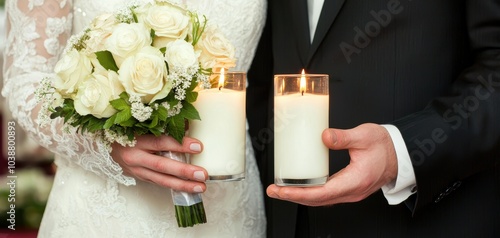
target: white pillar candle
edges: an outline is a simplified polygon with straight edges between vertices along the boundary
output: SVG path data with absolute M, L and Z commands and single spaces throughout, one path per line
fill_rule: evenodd
M 328 176 L 329 170 L 328 148 L 323 144 L 321 136 L 324 129 L 328 128 L 329 101 L 328 90 L 328 75 L 275 75 L 275 119 L 274 123 L 275 135 L 275 184 L 284 186 L 291 185 L 300 186 L 319 185 L 325 183 Z M 300 85 L 299 79 L 302 79 L 302 87 Z
M 194 104 L 200 115 L 201 120 L 190 121 L 189 136 L 200 140 L 203 144 L 203 151 L 199 154 L 190 156 L 191 164 L 200 166 L 206 169 L 209 175 L 209 180 L 239 180 L 244 178 L 245 174 L 246 125 L 245 102 L 246 97 L 245 92 L 245 73 L 222 73 L 226 81 L 218 87 L 199 91 L 198 97 Z M 235 83 L 234 80 L 241 80 Z

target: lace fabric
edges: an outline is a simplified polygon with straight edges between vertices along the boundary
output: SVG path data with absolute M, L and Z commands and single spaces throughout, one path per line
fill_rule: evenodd
M 43 77 L 52 76 L 53 69 L 70 35 L 77 33 L 99 13 L 113 11 L 127 3 L 127 0 L 6 0 L 7 22 L 7 35 L 5 52 L 4 83 L 2 94 L 6 99 L 10 110 L 20 126 L 36 141 L 56 154 L 57 173 L 38 237 L 168 237 L 172 236 L 191 237 L 263 237 L 265 233 L 265 223 L 262 188 L 259 179 L 258 171 L 249 138 L 247 141 L 247 172 L 245 181 L 225 183 L 210 183 L 203 197 L 209 223 L 186 229 L 178 229 L 169 190 L 152 184 L 139 181 L 124 175 L 121 168 L 111 157 L 107 148 L 98 140 L 89 135 L 82 135 L 73 130 L 62 132 L 62 120 L 53 120 L 50 125 L 43 127 L 38 126 L 37 120 L 40 107 L 34 97 L 34 92 Z M 188 8 L 206 15 L 209 19 L 217 24 L 235 46 L 238 64 L 235 70 L 246 71 L 250 66 L 264 23 L 266 3 L 262 0 L 205 0 L 203 1 L 177 1 L 187 5 Z
M 71 34 L 73 14 L 71 12 L 71 3 L 65 0 L 61 1 L 52 0 L 42 1 L 10 1 L 6 1 L 7 23 L 7 35 L 5 52 L 4 85 L 1 94 L 5 97 L 12 115 L 23 129 L 37 142 L 59 156 L 70 159 L 75 163 L 106 178 L 112 178 L 125 185 L 135 185 L 135 179 L 122 175 L 122 169 L 110 156 L 106 147 L 90 135 L 83 136 L 70 129 L 69 133 L 63 132 L 61 120 L 55 120 L 49 125 L 40 128 L 37 122 L 38 114 L 40 107 L 34 96 L 34 92 L 42 78 L 53 76 L 52 72 L 61 52 L 63 51 L 66 41 Z

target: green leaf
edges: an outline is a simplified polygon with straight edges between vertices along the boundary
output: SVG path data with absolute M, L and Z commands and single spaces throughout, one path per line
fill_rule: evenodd
M 132 127 L 136 125 L 137 121 L 135 118 L 131 117 L 129 119 L 118 124 L 121 126 L 124 127 Z
M 93 117 L 89 120 L 87 130 L 92 133 L 99 130 L 103 129 L 104 123 L 105 125 L 105 120 L 103 120 L 96 118 L 92 116 Z
M 191 103 L 195 102 L 198 96 L 198 92 L 190 91 L 186 91 L 186 101 L 190 103 Z
M 113 127 L 114 123 L 114 122 L 116 118 L 116 114 L 113 115 L 113 116 L 107 119 L 103 127 L 103 129 L 107 129 L 111 128 L 112 125 Z
M 103 51 L 95 52 L 95 53 L 99 62 L 105 69 L 110 70 L 117 72 L 119 68 L 118 67 L 110 51 L 105 50 L 107 51 Z
M 135 11 L 132 11 L 132 15 L 134 20 L 134 23 L 138 23 L 138 19 L 136 14 Z
M 201 120 L 200 116 L 198 112 L 194 106 L 190 103 L 189 102 L 185 102 L 184 101 L 183 106 L 180 113 L 178 114 L 188 120 Z
M 193 78 L 189 87 L 189 88 L 186 89 L 186 91 L 193 91 L 198 85 L 198 83 L 196 79 L 194 78 Z
M 53 113 L 50 114 L 50 118 L 53 119 L 54 119 L 61 116 L 62 111 L 62 107 L 59 107 L 55 108 Z
M 155 128 L 158 124 L 158 116 L 156 115 L 154 116 L 153 116 L 151 121 L 148 125 L 148 128 Z
M 160 121 L 164 121 L 167 120 L 168 116 L 168 112 L 166 108 L 160 105 L 158 108 L 157 112 L 156 110 L 159 119 Z
M 115 114 L 116 116 L 116 118 L 114 122 L 116 124 L 120 124 L 132 118 L 131 109 L 129 108 Z
M 125 91 L 123 92 L 119 95 L 119 97 L 127 102 L 129 102 L 130 97 L 129 97 L 128 93 L 126 93 Z
M 136 126 L 134 127 L 133 128 L 134 134 L 139 135 L 143 135 L 149 133 L 149 130 L 144 128 L 141 128 Z M 138 123 L 137 125 L 139 125 Z
M 135 133 L 134 130 L 130 129 L 128 129 L 125 134 L 127 135 L 129 141 L 133 141 L 135 137 Z
M 162 54 L 165 54 L 166 51 L 166 47 L 163 47 L 159 49 Z
M 152 129 L 149 129 L 149 133 L 150 132 L 156 136 L 161 136 L 163 134 L 162 131 L 158 130 L 154 128 L 150 128 Z M 182 138 L 181 139 L 182 141 Z
M 154 39 L 156 37 L 154 29 L 151 29 L 150 33 L 151 39 Z
M 128 109 L 130 109 L 130 105 L 127 102 L 127 101 L 122 98 L 120 98 L 110 101 L 110 103 L 115 109 L 120 111 Z
M 180 143 L 182 143 L 182 140 L 185 134 L 185 121 L 183 117 L 178 114 L 177 116 L 171 117 L 169 122 L 167 126 L 167 131 L 170 136 L 171 136 Z

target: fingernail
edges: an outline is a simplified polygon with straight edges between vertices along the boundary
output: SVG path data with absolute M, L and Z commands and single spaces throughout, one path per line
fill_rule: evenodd
M 336 134 L 333 130 L 329 130 L 329 135 L 331 139 L 331 140 L 335 146 L 338 142 L 337 140 L 337 136 Z
M 195 193 L 202 193 L 203 192 L 203 188 L 202 190 L 201 186 L 198 185 L 194 187 L 193 190 Z
M 205 175 L 202 171 L 195 171 L 194 173 L 194 177 L 196 180 L 204 182 L 206 180 Z
M 191 143 L 189 147 L 189 148 L 191 151 L 200 152 L 201 150 L 201 145 L 198 143 Z

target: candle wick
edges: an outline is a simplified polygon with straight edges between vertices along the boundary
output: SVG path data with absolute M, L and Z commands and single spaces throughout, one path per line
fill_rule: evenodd
M 221 90 L 222 86 L 219 86 L 219 92 Z
M 301 94 L 302 92 L 302 97 L 304 94 L 304 90 L 302 90 Z

